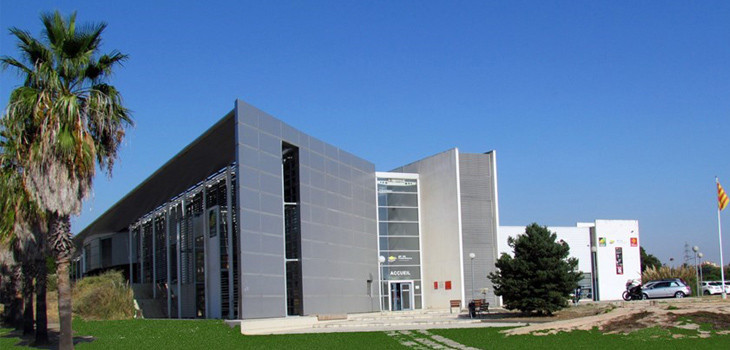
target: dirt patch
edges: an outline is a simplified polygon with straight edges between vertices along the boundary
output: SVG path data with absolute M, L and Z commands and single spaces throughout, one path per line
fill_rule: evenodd
M 597 303 L 593 309 L 579 310 L 579 307 L 574 307 L 572 312 L 561 312 L 562 319 L 558 318 L 527 318 L 534 321 L 526 321 L 538 323 L 505 331 L 506 334 L 550 334 L 558 332 L 577 330 L 590 330 L 595 328 L 607 333 L 629 333 L 639 330 L 652 327 L 659 327 L 667 329 L 676 328 L 697 332 L 697 336 L 709 336 L 706 325 L 710 326 L 713 334 L 722 334 L 730 329 L 730 301 L 712 297 L 706 298 L 692 298 L 606 303 Z M 525 319 L 515 318 L 525 323 Z
M 730 330 L 730 314 L 702 311 L 686 313 L 680 315 L 672 314 L 674 318 L 673 322 L 680 323 L 687 321 L 699 325 L 710 325 L 711 329 L 717 331 L 723 331 Z
M 635 313 L 627 315 L 627 316 L 612 320 L 603 325 L 602 330 L 609 333 L 627 333 L 632 331 L 638 329 L 644 328 L 644 325 L 640 322 L 653 314 L 648 311 L 643 311 L 641 312 Z
M 493 312 L 482 316 L 484 322 L 511 322 L 534 323 L 541 323 L 572 319 L 603 314 L 611 311 L 615 306 L 608 304 L 591 303 L 578 306 L 573 306 L 559 311 L 550 316 L 544 315 L 526 314 L 516 311 L 507 311 Z

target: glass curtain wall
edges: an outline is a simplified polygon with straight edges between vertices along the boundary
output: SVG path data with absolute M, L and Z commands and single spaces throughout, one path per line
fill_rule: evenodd
M 159 300 L 167 315 L 174 318 L 206 318 L 206 302 L 209 298 L 206 288 L 206 274 L 219 274 L 220 288 L 216 288 L 216 301 L 220 301 L 220 314 L 222 318 L 235 319 L 239 317 L 239 301 L 240 297 L 239 278 L 239 240 L 237 216 L 235 208 L 236 200 L 235 196 L 236 176 L 232 166 L 222 170 L 189 190 L 175 197 L 167 204 L 155 212 L 148 214 L 131 226 L 131 263 L 133 283 L 151 284 L 150 297 Z M 219 243 L 220 259 L 206 269 L 206 243 L 203 224 L 203 213 L 210 208 L 218 211 L 218 224 L 215 232 L 220 235 Z
M 378 201 L 378 222 L 379 252 L 381 264 L 381 309 L 394 311 L 412 309 L 420 309 L 422 305 L 422 296 L 418 194 L 418 180 L 412 175 L 401 178 L 393 174 L 386 174 L 391 176 L 380 176 L 385 174 L 379 174 L 377 181 Z

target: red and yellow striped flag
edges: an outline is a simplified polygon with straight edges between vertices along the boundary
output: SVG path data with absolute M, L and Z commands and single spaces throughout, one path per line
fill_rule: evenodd
M 723 210 L 728 204 L 729 200 L 728 196 L 721 185 L 720 184 L 718 180 L 717 182 L 718 203 L 719 210 Z

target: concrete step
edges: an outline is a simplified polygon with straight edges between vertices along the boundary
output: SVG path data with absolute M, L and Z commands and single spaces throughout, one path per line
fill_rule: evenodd
M 282 318 L 260 319 L 243 320 L 239 321 L 241 328 L 241 333 L 247 335 L 270 334 L 276 332 L 280 332 L 284 333 L 288 331 L 304 329 L 312 329 L 314 325 L 318 322 L 316 316 L 302 316 L 300 317 L 286 317 Z M 226 322 L 230 325 L 233 322 Z
M 348 320 L 358 320 L 362 321 L 377 320 L 404 320 L 411 319 L 434 318 L 456 318 L 460 316 L 468 315 L 468 310 L 462 310 L 459 311 L 455 310 L 451 313 L 447 310 L 431 310 L 427 311 L 408 311 L 386 312 L 375 313 L 353 314 L 348 315 Z
M 412 320 L 401 322 L 375 321 L 367 322 L 353 322 L 333 323 L 317 324 L 313 325 L 313 328 L 356 328 L 379 327 L 393 327 L 416 326 L 430 326 L 437 327 L 447 325 L 481 323 L 481 320 L 456 320 L 434 319 L 420 319 L 418 320 Z

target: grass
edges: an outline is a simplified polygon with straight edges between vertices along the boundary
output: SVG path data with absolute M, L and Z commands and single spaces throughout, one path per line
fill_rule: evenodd
M 439 344 L 447 345 L 453 342 L 480 349 L 532 349 L 581 348 L 610 349 L 636 347 L 644 349 L 688 348 L 695 349 L 711 349 L 725 348 L 730 342 L 730 335 L 713 335 L 709 338 L 695 338 L 696 331 L 676 328 L 666 329 L 656 327 L 637 331 L 627 335 L 604 334 L 597 330 L 543 335 L 527 335 L 505 336 L 499 332 L 506 328 L 483 328 L 441 329 L 425 331 L 401 331 L 354 333 L 333 333 L 257 336 L 242 336 L 238 327 L 230 328 L 218 320 L 148 320 L 86 321 L 75 318 L 74 327 L 76 337 L 93 336 L 93 340 L 84 340 L 75 346 L 79 349 L 256 349 L 405 349 L 410 345 L 414 348 L 427 349 Z M 9 335 L 10 329 L 0 327 L 0 349 L 7 349 L 19 343 L 20 339 Z M 677 340 L 673 336 L 683 336 Z
M 295 349 L 299 348 L 320 349 L 346 349 L 400 348 L 399 344 L 390 339 L 384 332 L 284 335 L 258 336 L 242 336 L 239 327 L 231 328 L 225 325 L 219 320 L 130 320 L 108 321 L 86 321 L 76 320 L 73 327 L 78 335 L 92 335 L 96 338 L 93 342 L 78 344 L 77 349 L 229 349 Z

